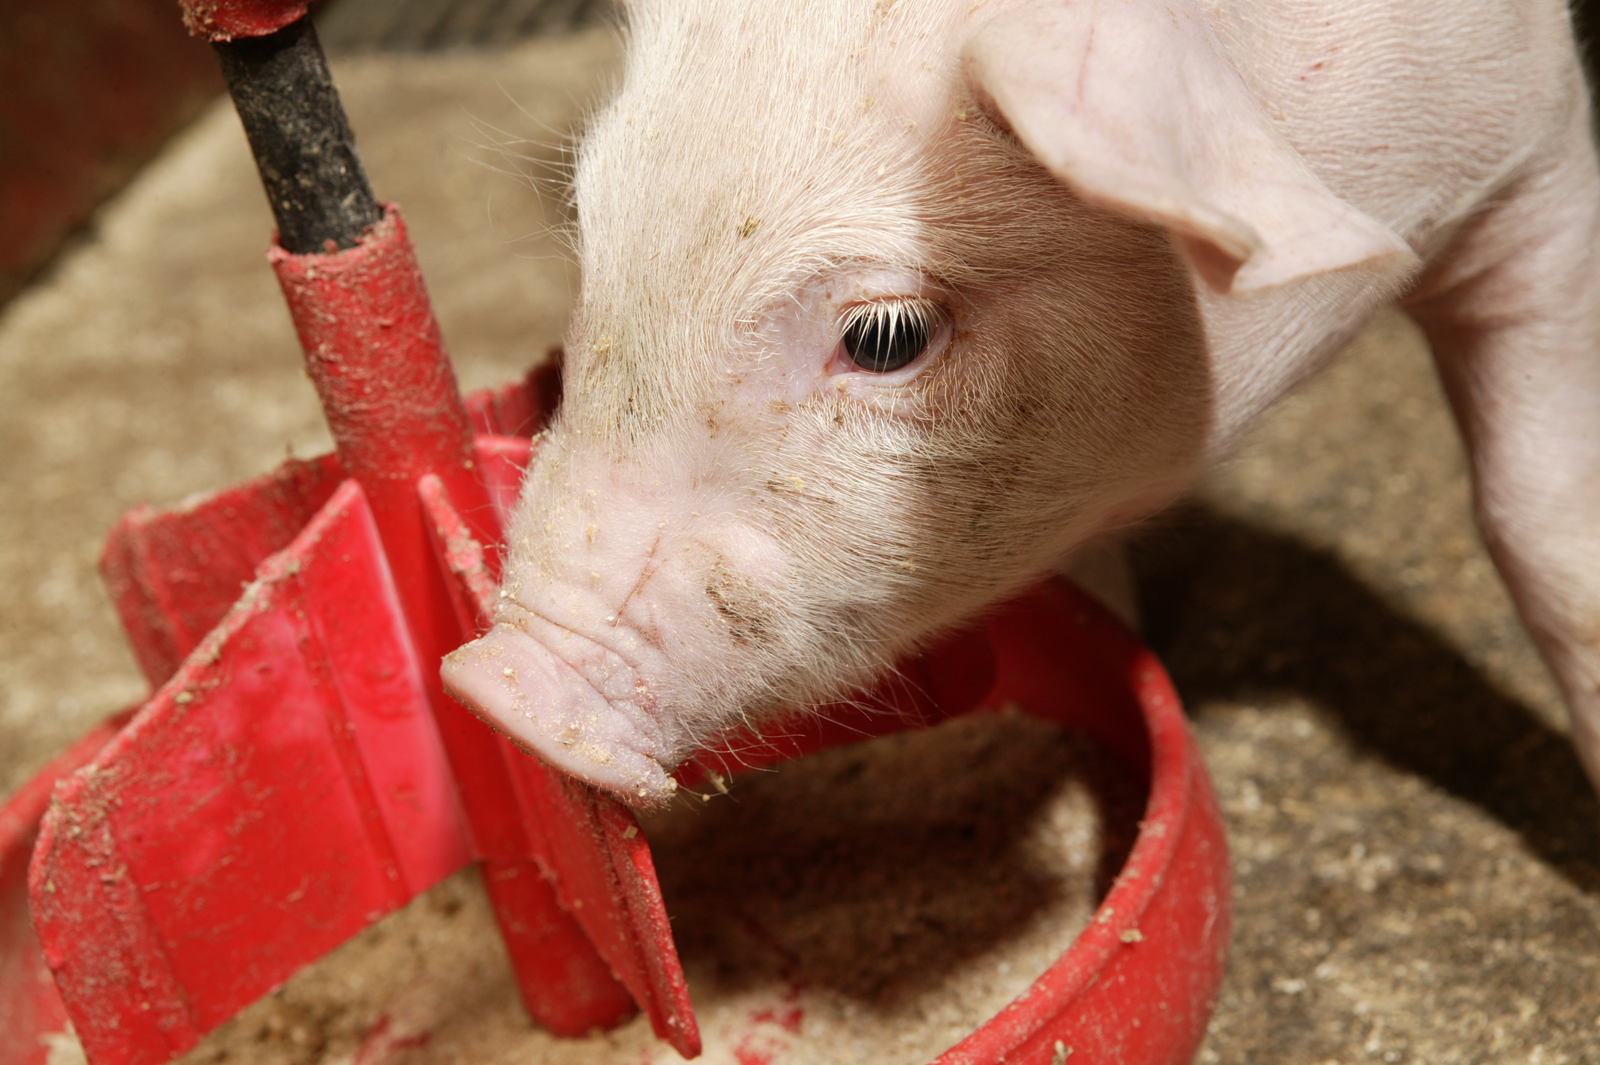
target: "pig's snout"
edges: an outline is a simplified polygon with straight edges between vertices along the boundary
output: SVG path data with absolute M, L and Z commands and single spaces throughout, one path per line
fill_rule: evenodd
M 500 622 L 484 635 L 447 656 L 441 669 L 446 690 L 493 726 L 549 764 L 598 787 L 621 794 L 637 804 L 648 805 L 666 800 L 677 788 L 659 760 L 664 747 L 648 690 L 625 665 L 605 660 L 609 657 L 578 635 L 563 633 L 572 662 L 514 624 Z M 628 697 L 618 699 L 612 688 L 630 688 Z

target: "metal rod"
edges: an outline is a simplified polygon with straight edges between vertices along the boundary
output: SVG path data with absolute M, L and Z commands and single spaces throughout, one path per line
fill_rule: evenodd
M 279 244 L 287 251 L 298 254 L 350 248 L 380 217 L 380 211 L 357 154 L 352 134 L 309 15 L 269 35 L 214 44 L 279 228 Z

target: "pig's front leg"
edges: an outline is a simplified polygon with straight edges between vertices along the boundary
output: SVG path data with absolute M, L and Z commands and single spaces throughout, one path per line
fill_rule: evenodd
M 1431 341 L 1439 370 L 1470 453 L 1478 520 L 1486 543 L 1572 712 L 1572 739 L 1591 779 L 1600 788 L 1600 183 L 1586 108 L 1575 99 L 1566 137 L 1489 208 L 1470 221 L 1407 303 Z

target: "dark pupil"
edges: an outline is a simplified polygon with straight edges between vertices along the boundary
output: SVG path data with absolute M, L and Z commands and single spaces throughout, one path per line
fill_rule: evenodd
M 933 326 L 927 315 L 912 313 L 894 314 L 869 314 L 857 319 L 846 328 L 842 339 L 846 350 L 857 365 L 871 372 L 885 373 L 902 368 L 917 357 L 928 346 Z

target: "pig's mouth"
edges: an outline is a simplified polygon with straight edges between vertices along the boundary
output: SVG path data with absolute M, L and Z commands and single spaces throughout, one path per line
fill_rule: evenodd
M 515 604 L 501 604 L 502 618 L 489 632 L 445 657 L 441 672 L 446 690 L 481 718 L 551 766 L 642 806 L 665 801 L 677 788 L 662 760 L 669 756 L 656 700 L 636 669 L 607 648 Z

